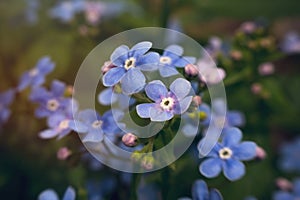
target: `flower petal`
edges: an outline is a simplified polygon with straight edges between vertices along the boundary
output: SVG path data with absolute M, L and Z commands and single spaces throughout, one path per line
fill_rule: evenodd
M 65 83 L 62 82 L 57 80 L 54 80 L 51 85 L 51 91 L 55 97 L 58 97 L 63 96 L 63 95 L 65 91 L 66 86 Z
M 100 94 L 99 92 L 98 98 L 98 102 L 103 105 L 110 105 L 116 101 L 117 101 L 116 95 L 113 95 L 113 88 L 111 87 L 106 89 L 104 89 Z
M 242 134 L 241 130 L 235 127 L 231 127 L 224 129 L 222 133 L 222 143 L 223 145 L 228 147 L 236 145 L 240 142 L 242 138 Z
M 242 160 L 250 160 L 254 158 L 255 158 L 256 154 L 256 144 L 253 142 L 243 142 L 237 146 L 232 148 L 233 154 L 237 159 Z
M 177 45 L 171 45 L 167 47 L 166 47 L 164 51 L 164 54 L 162 54 L 167 56 L 169 52 L 170 53 L 171 52 L 172 54 L 176 54 L 177 56 L 181 56 L 183 53 L 183 48 L 181 46 Z
M 58 132 L 52 129 L 49 129 L 42 131 L 39 133 L 39 137 L 43 139 L 49 139 L 54 137 L 58 135 Z
M 207 184 L 202 180 L 199 180 L 195 181 L 195 182 L 192 187 L 192 199 L 199 200 L 204 200 L 208 199 L 209 194 Z
M 85 135 L 82 141 L 85 142 L 101 142 L 103 139 L 103 133 L 102 129 L 92 129 L 94 130 L 90 130 L 88 133 L 88 134 Z
M 81 111 L 77 114 L 76 119 L 77 119 L 88 124 L 90 124 L 94 122 L 96 120 L 100 119 L 100 115 L 94 110 L 90 109 L 86 109 Z
M 132 56 L 136 57 L 140 56 L 144 54 L 152 47 L 152 43 L 148 41 L 145 41 L 138 43 L 133 46 L 130 50 L 130 56 Z
M 212 178 L 218 176 L 223 168 L 221 167 L 222 161 L 218 158 L 208 158 L 201 163 L 199 167 L 200 173 L 204 175 L 204 176 L 208 178 Z
M 107 73 L 104 74 L 103 79 L 103 85 L 107 87 L 113 86 L 117 84 L 122 78 L 125 75 L 126 71 L 123 67 L 118 67 L 110 69 Z
M 124 45 L 120 45 L 122 46 L 117 47 L 113 52 L 110 57 L 111 62 L 116 66 L 119 67 L 123 67 L 124 64 L 126 59 L 128 58 L 128 53 L 129 49 L 128 46 Z
M 211 189 L 209 196 L 209 200 L 222 200 L 223 199 L 221 194 L 218 190 L 214 189 Z
M 231 112 L 227 112 L 226 116 L 228 124 L 231 126 L 242 126 L 245 122 L 245 117 L 242 112 L 236 111 L 229 111 Z
M 153 121 L 161 122 L 170 120 L 174 115 L 170 112 L 163 111 L 163 110 L 152 107 L 150 109 L 150 120 Z
M 75 191 L 73 187 L 69 186 L 65 192 L 62 200 L 75 200 L 75 195 L 76 197 Z
M 50 189 L 46 189 L 48 190 L 45 190 L 41 193 L 39 194 L 38 199 L 39 200 L 59 200 L 59 198 L 57 194 L 54 190 Z
M 145 104 L 140 104 L 136 106 L 136 110 L 138 115 L 142 118 L 150 118 L 150 108 L 154 106 L 154 103 L 143 103 Z
M 159 80 L 155 80 L 155 81 L 150 82 L 145 88 L 146 93 L 149 98 L 154 101 L 160 100 L 162 98 L 167 96 L 168 91 L 165 85 Z
M 189 97 L 186 97 L 183 99 L 179 101 L 177 105 L 175 105 L 174 110 L 174 114 L 181 114 L 185 112 L 186 112 L 190 105 L 192 101 L 192 96 L 187 96 Z
M 169 77 L 175 75 L 179 73 L 176 68 L 170 66 L 164 65 L 163 66 L 159 66 L 159 71 L 161 76 L 164 77 Z
M 173 64 L 173 66 L 178 67 L 182 67 L 180 68 L 184 67 L 189 64 L 194 64 L 196 62 L 196 58 L 192 57 L 182 57 L 180 58 L 175 60 Z
M 49 73 L 54 70 L 55 64 L 51 61 L 50 57 L 46 56 L 44 57 L 43 57 L 38 61 L 37 66 L 38 69 L 41 74 L 45 75 Z
M 174 80 L 170 86 L 170 90 L 175 94 L 177 99 L 180 100 L 187 96 L 189 93 L 191 89 L 191 85 L 190 82 L 185 79 L 181 78 L 177 78 L 175 81 Z
M 69 128 L 79 133 L 86 133 L 88 130 L 88 126 L 80 121 L 74 120 L 70 121 L 69 122 Z
M 152 71 L 157 69 L 158 68 L 159 58 L 160 57 L 158 53 L 154 52 L 150 52 L 142 56 L 137 60 L 136 65 L 139 68 L 144 71 Z
M 230 179 L 228 180 L 234 181 L 240 179 L 245 173 L 245 167 L 243 163 L 237 160 L 232 159 L 228 159 L 223 162 L 223 172 L 226 178 Z
M 20 82 L 17 88 L 19 92 L 20 91 L 24 90 L 27 86 L 29 86 L 32 80 L 32 77 L 30 77 L 28 72 L 25 72 L 21 77 Z
M 139 92 L 140 91 L 143 89 L 146 83 L 146 79 L 142 72 L 138 69 L 134 68 L 131 68 L 125 75 L 121 80 L 121 87 L 123 92 L 128 95 Z
M 277 193 L 276 191 L 272 198 L 274 200 L 293 200 L 294 198 L 294 197 L 291 193 L 284 191 L 278 191 Z

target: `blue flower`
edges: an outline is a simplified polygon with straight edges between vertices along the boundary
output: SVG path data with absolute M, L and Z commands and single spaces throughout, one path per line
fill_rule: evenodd
M 116 103 L 118 103 L 119 109 L 123 110 L 127 108 L 135 102 L 134 99 L 129 97 L 129 96 L 122 93 L 120 92 L 122 91 L 116 91 L 116 89 L 112 87 L 108 88 L 107 88 L 101 92 L 98 96 L 98 102 L 103 105 L 107 106 Z
M 114 50 L 110 57 L 111 61 L 116 67 L 112 68 L 104 74 L 103 79 L 103 84 L 108 87 L 113 86 L 120 82 L 122 90 L 125 94 L 132 94 L 141 91 L 144 87 L 146 83 L 145 77 L 141 70 L 147 71 L 151 71 L 157 68 L 157 64 L 159 59 L 159 54 L 154 52 L 150 52 L 145 54 L 152 46 L 152 42 L 141 42 L 133 46 L 130 50 L 126 45 L 120 46 Z
M 59 200 L 59 198 L 56 192 L 52 189 L 47 189 L 45 190 L 39 194 L 38 199 L 39 200 Z M 63 200 L 75 200 L 76 196 L 76 195 L 75 191 L 73 187 L 69 186 L 66 190 L 62 199 Z
M 288 54 L 299 53 L 300 53 L 300 35 L 295 32 L 290 32 L 286 34 L 282 43 L 281 46 L 282 51 Z
M 15 95 L 15 91 L 12 89 L 11 89 L 4 92 L 0 93 L 0 126 L 6 122 L 9 118 L 11 114 L 11 112 L 9 108 L 8 108 L 10 104 L 11 104 L 14 99 Z
M 75 0 L 71 1 L 63 1 L 50 10 L 50 16 L 54 18 L 60 19 L 63 22 L 69 22 L 73 19 L 74 15 L 84 10 L 85 6 L 85 2 L 82 0 Z
M 104 113 L 102 117 L 94 110 L 90 109 L 85 109 L 87 110 L 80 111 L 76 116 L 74 122 L 75 122 L 75 126 L 74 130 L 80 133 L 86 133 L 83 138 L 83 142 L 99 142 L 103 140 L 104 133 L 105 134 L 115 134 L 121 132 L 118 126 L 113 118 L 112 111 L 108 111 Z
M 209 191 L 206 183 L 202 180 L 198 180 L 194 182 L 192 189 L 192 200 L 222 200 L 223 199 L 222 196 L 218 190 L 214 189 L 212 189 Z M 190 198 L 184 197 L 177 200 L 191 200 Z
M 170 91 L 168 91 L 166 87 L 162 82 L 158 80 L 150 82 L 145 88 L 146 93 L 149 98 L 156 103 L 146 103 L 137 105 L 136 110 L 137 108 L 137 114 L 142 118 L 150 118 L 151 121 L 161 121 L 159 122 L 170 120 L 176 114 L 178 115 L 184 113 L 188 108 L 192 100 L 192 96 L 187 96 L 190 92 L 191 88 L 191 84 L 186 80 L 182 78 L 177 78 L 170 86 Z
M 279 165 L 280 169 L 286 172 L 300 172 L 300 162 L 299 158 L 300 146 L 300 137 L 293 141 L 294 142 L 284 144 L 281 148 L 280 150 L 280 154 Z
M 55 65 L 51 60 L 49 57 L 45 56 L 40 59 L 34 68 L 29 71 L 25 72 L 22 76 L 20 80 L 20 82 L 17 88 L 20 92 L 29 86 L 34 87 L 39 86 L 45 82 L 45 76 L 51 72 L 54 69 Z
M 293 188 L 291 192 L 285 191 L 278 191 L 273 194 L 273 200 L 295 200 L 300 198 L 300 178 L 298 178 L 293 181 Z
M 63 82 L 56 80 L 54 80 L 51 85 L 50 91 L 42 87 L 38 87 L 34 88 L 33 89 L 30 95 L 30 100 L 39 104 L 39 106 L 36 110 L 35 113 L 36 117 L 40 118 L 44 117 L 48 117 L 54 114 L 61 112 L 63 112 L 65 108 L 69 105 L 70 101 L 70 99 L 64 97 L 66 86 Z
M 197 60 L 193 57 L 182 57 L 183 52 L 183 48 L 177 45 L 169 45 L 164 51 L 161 57 L 160 58 L 160 64 L 159 71 L 161 76 L 163 77 L 167 77 L 178 74 L 178 72 L 176 69 L 176 67 L 178 67 L 182 68 L 189 64 L 194 64 L 196 61 Z
M 233 181 L 240 179 L 245 173 L 245 165 L 240 161 L 250 160 L 256 157 L 256 144 L 252 142 L 247 141 L 240 143 L 242 135 L 241 131 L 237 128 L 232 127 L 223 130 L 222 135 L 222 143 L 217 143 L 208 155 L 206 159 L 201 163 L 199 169 L 201 173 L 206 177 L 211 178 L 218 176 L 222 170 L 226 178 Z M 201 141 L 198 146 L 201 147 Z
M 79 121 L 75 126 L 75 123 L 73 119 L 73 113 L 76 113 L 78 108 L 77 106 L 77 102 L 73 99 L 69 99 L 68 104 L 63 111 L 64 112 L 58 112 L 48 117 L 47 122 L 49 129 L 44 130 L 39 133 L 39 137 L 46 139 L 54 138 L 54 137 L 58 136 L 58 139 L 60 139 L 68 134 L 73 130 L 75 130 L 77 124 L 78 128 L 84 126 L 78 123 L 80 123 Z

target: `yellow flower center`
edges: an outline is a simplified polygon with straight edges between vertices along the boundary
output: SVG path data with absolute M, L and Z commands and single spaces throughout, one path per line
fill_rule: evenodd
M 173 107 L 175 102 L 174 103 L 174 99 L 170 97 L 166 97 L 168 98 L 163 98 L 160 103 L 160 107 L 164 110 L 170 111 Z
M 94 128 L 98 128 L 102 126 L 103 122 L 104 121 L 99 120 L 95 120 L 92 124 L 93 129 Z
M 219 157 L 222 159 L 227 159 L 231 158 L 232 154 L 233 154 L 231 149 L 230 149 L 226 147 L 222 148 L 219 152 Z
M 59 102 L 57 100 L 53 99 L 52 99 L 48 101 L 47 104 L 47 109 L 51 111 L 53 111 L 57 110 L 59 106 Z
M 68 128 L 69 126 L 69 120 L 66 119 L 66 120 L 61 121 L 58 127 L 60 130 L 63 130 Z
M 161 56 L 160 59 L 160 63 L 163 64 L 171 64 L 171 60 L 172 61 L 170 57 L 166 56 Z
M 128 70 L 133 67 L 135 67 L 135 65 L 136 59 L 133 57 L 130 58 L 125 61 L 125 66 L 123 67 L 127 70 Z

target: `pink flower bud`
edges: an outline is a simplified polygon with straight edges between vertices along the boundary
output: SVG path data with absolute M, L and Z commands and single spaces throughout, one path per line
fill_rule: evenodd
M 60 148 L 57 152 L 57 158 L 60 160 L 66 160 L 72 153 L 67 147 L 64 147 Z
M 234 50 L 230 52 L 230 56 L 235 60 L 239 60 L 243 57 L 241 52 L 237 50 Z
M 115 67 L 117 67 L 113 65 L 111 61 L 106 61 L 102 67 L 101 70 L 103 74 L 104 74 L 110 70 L 111 69 Z
M 287 191 L 292 189 L 293 188 L 293 184 L 288 180 L 284 178 L 277 178 L 276 180 L 276 184 L 279 189 Z
M 195 105 L 199 106 L 202 102 L 202 98 L 199 96 L 197 95 L 193 97 L 193 101 L 195 104 Z
M 256 157 L 261 160 L 265 159 L 267 155 L 265 151 L 262 147 L 257 146 L 256 149 Z
M 196 76 L 198 73 L 198 71 L 195 65 L 191 64 L 187 64 L 189 65 L 186 65 L 184 69 L 186 74 L 190 75 L 191 76 Z
M 257 27 L 255 23 L 253 22 L 247 21 L 249 22 L 243 22 L 245 23 L 241 24 L 240 29 L 241 31 L 246 33 L 248 34 L 253 33 L 256 29 Z
M 126 133 L 124 136 L 123 134 L 122 141 L 125 145 L 129 147 L 133 147 L 137 145 L 137 140 L 138 140 L 137 136 L 133 135 L 135 134 L 130 133 Z
M 264 76 L 273 74 L 275 70 L 274 69 L 274 65 L 272 63 L 268 62 L 267 62 L 265 63 L 264 63 L 260 65 L 259 64 L 258 70 L 260 75 Z
M 253 83 L 251 87 L 251 89 L 252 93 L 257 95 L 261 93 L 262 89 L 262 88 L 261 84 L 257 83 Z

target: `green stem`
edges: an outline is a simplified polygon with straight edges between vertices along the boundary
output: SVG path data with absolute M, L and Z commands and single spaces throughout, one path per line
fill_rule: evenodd
M 244 69 L 239 73 L 229 77 L 228 78 L 224 80 L 224 84 L 225 86 L 229 86 L 237 83 L 243 81 L 249 77 L 250 74 L 251 76 L 251 69 L 247 67 Z

